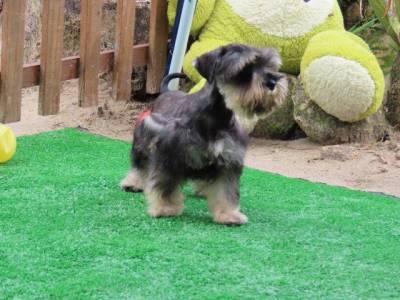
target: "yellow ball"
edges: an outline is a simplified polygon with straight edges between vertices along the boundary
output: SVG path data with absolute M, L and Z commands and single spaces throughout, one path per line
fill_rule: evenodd
M 16 151 L 16 145 L 17 147 L 16 138 L 13 132 L 10 128 L 0 124 L 0 163 L 4 163 L 10 160 L 14 155 Z

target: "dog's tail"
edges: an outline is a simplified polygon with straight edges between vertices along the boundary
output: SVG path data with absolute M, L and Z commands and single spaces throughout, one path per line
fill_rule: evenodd
M 185 74 L 181 73 L 173 73 L 164 77 L 161 84 L 160 93 L 164 93 L 170 91 L 168 87 L 169 84 L 171 80 L 176 79 L 186 79 L 187 77 Z

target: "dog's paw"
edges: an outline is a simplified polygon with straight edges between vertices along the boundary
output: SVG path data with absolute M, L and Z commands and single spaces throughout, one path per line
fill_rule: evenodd
M 143 192 L 143 188 L 142 188 L 140 183 L 136 177 L 132 176 L 132 174 L 130 174 L 120 182 L 120 186 L 122 190 L 126 192 L 139 193 Z
M 183 205 L 158 205 L 155 207 L 151 207 L 148 212 L 150 216 L 155 218 L 168 217 L 172 217 L 181 215 L 183 211 Z
M 136 169 L 132 169 L 124 179 L 120 182 L 120 188 L 126 192 L 139 193 L 143 192 L 143 188 L 144 182 L 140 172 Z
M 246 224 L 248 220 L 247 216 L 242 213 L 239 211 L 232 211 L 230 212 L 223 212 L 214 214 L 214 222 L 225 225 L 235 225 L 237 226 L 241 225 Z

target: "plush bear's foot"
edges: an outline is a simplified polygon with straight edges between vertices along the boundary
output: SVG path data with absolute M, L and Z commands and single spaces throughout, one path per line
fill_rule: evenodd
M 381 106 L 384 94 L 384 76 L 377 60 L 364 41 L 352 34 L 344 31 L 327 31 L 314 36 L 310 41 L 302 60 L 301 67 L 301 78 L 306 93 L 310 98 L 314 102 L 324 111 L 342 121 L 347 122 L 354 122 L 362 120 L 375 113 Z

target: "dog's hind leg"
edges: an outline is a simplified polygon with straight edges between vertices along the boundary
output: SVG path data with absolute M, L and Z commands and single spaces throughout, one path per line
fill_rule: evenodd
M 239 176 L 228 176 L 222 177 L 211 183 L 203 191 L 207 197 L 209 209 L 213 216 L 213 221 L 220 224 L 231 225 L 241 225 L 247 223 L 247 216 L 240 212 L 239 201 Z
M 154 176 L 146 182 L 145 190 L 144 190 L 146 198 L 148 202 L 148 212 L 150 216 L 155 217 L 168 217 L 177 216 L 181 214 L 183 210 L 184 206 L 184 197 L 182 193 L 181 194 L 180 182 L 174 178 L 170 175 L 163 175 L 157 174 L 157 176 Z
M 147 175 L 145 170 L 139 169 L 135 167 L 133 167 L 129 172 L 125 178 L 121 181 L 120 185 L 123 190 L 127 192 L 131 192 L 136 193 L 143 192 Z

